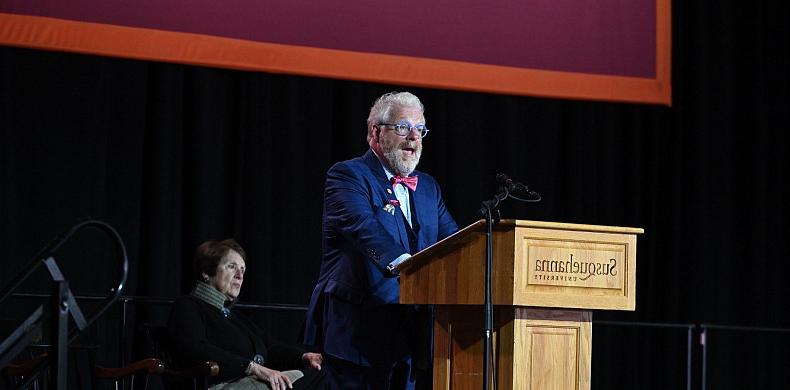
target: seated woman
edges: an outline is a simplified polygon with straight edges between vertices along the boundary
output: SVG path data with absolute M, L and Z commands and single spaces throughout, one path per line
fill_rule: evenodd
M 194 259 L 196 284 L 191 293 L 178 299 L 173 306 L 168 325 L 168 342 L 174 359 L 179 365 L 186 366 L 209 360 L 217 362 L 219 366 L 219 375 L 210 381 L 210 390 L 266 389 L 281 390 L 293 388 L 298 389 L 315 389 L 324 388 L 323 374 L 319 371 L 323 361 L 321 355 L 279 342 L 271 338 L 251 321 L 235 311 L 231 312 L 228 305 L 237 299 L 242 285 L 246 267 L 244 250 L 232 238 L 222 241 L 206 241 L 197 248 Z

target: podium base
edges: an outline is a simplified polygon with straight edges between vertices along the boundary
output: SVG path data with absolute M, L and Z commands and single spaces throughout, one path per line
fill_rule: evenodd
M 492 364 L 496 371 L 496 379 L 489 375 L 488 381 L 496 380 L 498 390 L 589 390 L 591 382 L 592 312 L 587 310 L 561 310 L 514 306 L 496 306 L 494 310 L 494 343 Z M 484 349 L 483 312 L 481 306 L 451 305 L 437 305 L 434 326 L 434 389 L 475 390 L 483 388 L 483 353 Z

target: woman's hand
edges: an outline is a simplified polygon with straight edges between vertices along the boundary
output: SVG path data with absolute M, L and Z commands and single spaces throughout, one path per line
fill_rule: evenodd
M 250 374 L 260 380 L 268 383 L 273 390 L 283 390 L 290 389 L 293 387 L 290 379 L 279 371 L 271 369 L 253 362 L 250 367 Z
M 323 358 L 321 354 L 311 352 L 307 352 L 302 355 L 302 360 L 306 362 L 306 364 L 313 368 L 317 370 L 321 370 L 321 365 L 323 362 Z

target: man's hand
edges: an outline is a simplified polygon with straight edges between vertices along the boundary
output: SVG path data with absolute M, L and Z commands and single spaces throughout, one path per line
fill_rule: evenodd
M 321 365 L 323 362 L 323 358 L 321 354 L 311 352 L 307 352 L 302 355 L 302 360 L 306 362 L 310 367 L 317 370 L 321 370 Z

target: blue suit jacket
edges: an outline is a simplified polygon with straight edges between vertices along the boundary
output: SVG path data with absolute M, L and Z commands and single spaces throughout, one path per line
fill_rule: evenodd
M 323 258 L 319 279 L 311 298 L 306 320 L 305 343 L 317 347 L 324 352 L 359 365 L 366 366 L 399 359 L 410 354 L 415 348 L 411 326 L 413 307 L 396 305 L 399 301 L 399 281 L 385 267 L 403 253 L 414 253 L 457 231 L 458 227 L 445 207 L 438 184 L 430 175 L 415 171 L 419 181 L 416 191 L 410 193 L 412 204 L 412 228 L 406 223 L 399 207 L 394 207 L 394 215 L 384 207 L 396 198 L 380 162 L 374 153 L 370 150 L 361 157 L 335 164 L 328 172 L 325 190 L 323 225 Z

